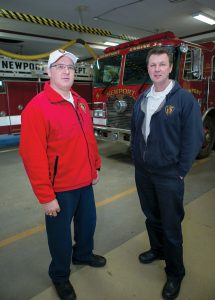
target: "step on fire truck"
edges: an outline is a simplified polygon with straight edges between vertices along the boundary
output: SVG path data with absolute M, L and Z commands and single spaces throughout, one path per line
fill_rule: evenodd
M 164 46 L 169 48 L 173 55 L 173 70 L 169 78 L 177 80 L 182 87 L 193 93 L 201 108 L 204 126 L 205 138 L 204 144 L 199 155 L 202 158 L 209 155 L 214 146 L 215 136 L 215 43 L 209 42 L 196 45 L 177 38 L 172 32 L 165 32 L 154 35 L 129 42 L 124 43 L 114 47 L 107 48 L 102 56 L 98 57 L 94 64 L 93 83 L 93 121 L 95 134 L 98 140 L 118 141 L 130 144 L 130 125 L 132 110 L 135 101 L 142 92 L 150 86 L 151 82 L 147 72 L 146 57 L 148 52 L 152 47 L 159 46 Z
M 49 78 L 46 72 L 46 68 L 47 62 L 43 61 L 28 61 L 16 60 L 4 57 L 0 57 L 0 134 L 15 134 L 20 132 L 21 118 L 21 112 L 29 101 L 38 93 L 43 89 L 44 82 Z M 74 90 L 87 100 L 90 106 L 91 105 L 92 91 L 92 69 L 90 64 L 82 63 L 81 62 L 76 64 L 75 79 L 73 86 Z

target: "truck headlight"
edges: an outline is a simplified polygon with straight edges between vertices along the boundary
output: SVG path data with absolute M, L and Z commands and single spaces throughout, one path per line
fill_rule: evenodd
M 94 110 L 93 115 L 93 117 L 100 118 L 104 118 L 105 117 L 105 113 L 104 110 L 98 109 L 96 110 Z

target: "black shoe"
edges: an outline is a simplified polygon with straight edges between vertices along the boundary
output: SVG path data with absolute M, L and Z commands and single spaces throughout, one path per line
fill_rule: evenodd
M 167 281 L 164 286 L 162 293 L 162 295 L 163 299 L 168 300 L 176 299 L 180 291 L 181 281 L 182 280 L 171 279 L 167 279 Z
M 54 285 L 58 295 L 61 300 L 74 300 L 76 299 L 76 295 L 73 287 L 69 280 L 68 281 L 62 282 L 53 282 Z
M 89 260 L 85 261 L 81 261 L 74 258 L 72 260 L 73 264 L 76 265 L 90 265 L 88 266 L 99 268 L 97 267 L 102 267 L 106 265 L 106 260 L 103 256 L 92 254 L 91 258 Z
M 156 260 L 160 260 L 164 259 L 164 256 L 162 255 L 160 255 L 156 253 L 151 250 L 144 252 L 139 255 L 139 261 L 144 264 L 147 264 L 152 262 Z

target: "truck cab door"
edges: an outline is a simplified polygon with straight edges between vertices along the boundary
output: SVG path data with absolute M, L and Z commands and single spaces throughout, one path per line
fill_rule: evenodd
M 38 92 L 38 82 L 32 82 L 12 81 L 8 81 L 7 84 L 7 98 L 8 106 L 9 114 L 8 112 L 9 120 L 9 133 L 15 133 L 20 132 L 21 124 L 21 114 L 23 110 L 27 104 Z
M 10 132 L 10 128 L 9 123 L 10 125 L 9 118 L 9 112 L 7 98 L 6 87 L 6 83 L 2 80 L 0 80 L 0 134 L 7 134 Z

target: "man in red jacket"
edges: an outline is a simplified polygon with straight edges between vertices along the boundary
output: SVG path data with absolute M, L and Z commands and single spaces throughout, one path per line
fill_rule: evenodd
M 28 176 L 34 192 L 44 209 L 49 248 L 52 259 L 49 269 L 49 274 L 60 298 L 66 300 L 76 299 L 76 294 L 69 280 L 71 259 L 74 264 L 88 265 L 94 267 L 103 267 L 106 263 L 106 258 L 93 254 L 93 239 L 96 223 L 96 211 L 92 184 L 96 184 L 99 180 L 99 171 L 101 163 L 93 130 L 89 108 L 85 100 L 71 89 L 73 84 L 77 57 L 71 53 L 63 50 L 56 50 L 50 54 L 48 65 L 48 74 L 51 80 L 45 83 L 44 90 L 32 99 L 23 111 L 20 144 L 20 153 Z M 72 246 L 71 227 L 72 219 L 74 223 L 74 246 Z

